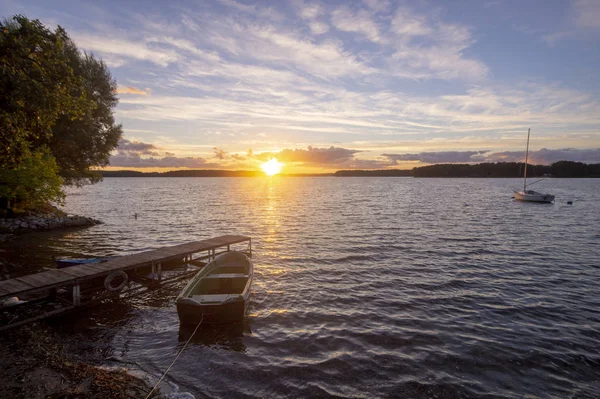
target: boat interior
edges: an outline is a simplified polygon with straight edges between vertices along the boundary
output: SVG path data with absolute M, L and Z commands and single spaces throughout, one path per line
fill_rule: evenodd
M 232 273 L 230 274 L 210 274 L 200 281 L 190 292 L 190 296 L 198 295 L 227 294 L 241 294 L 245 287 L 249 276 L 245 274 Z
M 244 293 L 250 277 L 250 264 L 249 259 L 232 256 L 231 259 L 227 259 L 221 264 L 217 264 L 186 293 L 188 298 L 200 303 L 216 303 L 221 302 L 233 296 L 237 296 Z

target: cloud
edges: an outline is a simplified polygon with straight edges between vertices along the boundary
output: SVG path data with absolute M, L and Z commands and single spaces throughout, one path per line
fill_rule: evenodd
M 232 158 L 237 161 L 244 161 L 248 159 L 244 156 L 237 154 L 231 154 L 231 158 Z
M 120 139 L 118 144 L 117 151 L 121 153 L 134 153 L 146 155 L 156 155 L 157 147 L 152 144 L 145 143 L 136 141 L 131 141 L 124 138 Z
M 384 154 L 382 155 L 395 163 L 408 162 L 419 162 L 428 164 L 451 163 L 470 163 L 493 162 L 524 162 L 525 155 L 525 151 L 511 151 L 491 152 L 487 150 L 481 150 L 477 151 L 449 151 L 394 154 Z M 561 160 L 574 161 L 588 163 L 600 163 L 600 148 L 592 149 L 578 149 L 570 148 L 554 150 L 543 148 L 537 151 L 529 151 L 529 163 L 550 164 Z
M 331 14 L 331 19 L 334 26 L 340 31 L 360 33 L 373 42 L 377 42 L 380 40 L 379 29 L 376 23 L 371 18 L 370 14 L 365 10 L 354 12 L 347 7 L 343 6 L 334 10 Z
M 118 95 L 119 94 L 131 94 L 142 95 L 146 95 L 150 94 L 151 90 L 147 88 L 146 90 L 138 89 L 134 87 L 130 86 L 119 86 L 117 90 Z
M 284 16 L 274 9 L 270 7 L 260 7 L 253 5 L 244 4 L 235 0 L 219 0 L 220 3 L 238 11 L 258 17 L 278 21 L 284 20 Z
M 382 12 L 386 11 L 390 9 L 391 5 L 389 0 L 363 0 L 363 4 L 364 3 L 371 9 L 376 12 Z
M 313 168 L 322 168 L 330 170 L 337 169 L 377 169 L 389 167 L 395 164 L 387 158 L 383 157 L 376 157 L 371 159 L 359 158 L 355 156 L 364 151 L 331 146 L 323 148 L 308 146 L 308 149 L 284 149 L 277 152 L 264 152 L 253 155 L 249 152 L 248 156 L 261 161 L 265 161 L 275 157 L 278 161 L 297 166 Z
M 215 154 L 215 157 L 221 160 L 225 159 L 228 155 L 227 151 L 217 147 L 214 147 L 213 150 Z
M 85 33 L 70 33 L 106 60 L 124 67 L 114 73 L 123 85 L 116 118 L 142 141 L 159 140 L 156 134 L 166 134 L 181 146 L 167 148 L 178 155 L 197 156 L 222 164 L 234 164 L 236 154 L 251 146 L 259 153 L 271 148 L 305 148 L 310 144 L 325 151 L 332 145 L 356 150 L 377 148 L 376 154 L 432 151 L 489 149 L 494 151 L 523 149 L 527 126 L 535 133 L 535 144 L 552 148 L 600 146 L 600 102 L 591 87 L 573 90 L 566 83 L 546 82 L 542 76 L 526 82 L 513 74 L 502 81 L 494 81 L 494 74 L 477 54 L 484 54 L 483 44 L 475 46 L 478 38 L 491 39 L 487 27 L 475 27 L 453 11 L 445 13 L 445 5 L 428 7 L 428 3 L 367 0 L 345 4 L 311 0 L 271 5 L 286 16 L 280 21 L 268 4 L 257 2 L 224 0 L 220 3 L 203 3 L 201 9 L 179 6 L 173 12 L 154 16 L 150 10 L 127 12 L 86 25 Z M 358 153 L 337 159 L 340 165 L 391 162 L 389 158 L 365 160 L 369 153 Z M 185 147 L 184 143 L 204 143 L 201 154 Z M 156 155 L 138 153 L 143 157 L 163 158 L 170 156 L 156 147 Z M 231 151 L 220 158 L 210 151 L 213 147 Z M 548 35 L 548 43 L 561 39 L 558 35 Z M 454 80 L 441 84 L 437 79 Z M 571 27 L 554 25 L 563 30 Z
M 310 3 L 299 0 L 294 2 L 294 4 L 298 11 L 298 15 L 302 18 L 306 20 L 313 20 L 318 17 L 322 15 L 324 12 L 323 6 L 319 4 L 315 3 Z
M 424 15 L 419 14 L 406 7 L 399 7 L 396 11 L 390 29 L 396 36 L 395 44 L 396 50 L 392 57 L 395 62 L 395 73 L 400 76 L 418 78 L 483 80 L 488 74 L 488 67 L 481 61 L 465 57 L 463 52 L 475 42 L 470 31 L 465 25 L 447 23 L 442 21 L 433 21 Z
M 136 141 L 121 139 L 115 154 L 110 157 L 110 166 L 115 167 L 148 168 L 179 168 L 183 167 L 192 168 L 210 168 L 219 167 L 219 164 L 207 161 L 205 158 L 197 157 L 178 157 L 173 153 L 166 151 L 161 151 L 158 147 L 153 144 Z
M 354 160 L 354 155 L 362 151 L 341 148 L 332 146 L 328 148 L 317 148 L 310 146 L 306 149 L 284 149 L 278 152 L 265 152 L 254 156 L 263 161 L 265 161 L 274 156 L 281 162 L 300 163 L 320 166 L 342 164 L 350 162 Z
M 542 38 L 549 46 L 554 46 L 558 42 L 566 38 L 570 37 L 574 35 L 574 32 L 566 31 L 562 31 L 560 32 L 556 32 L 543 35 Z
M 572 148 L 558 149 L 549 149 L 543 148 L 537 151 L 530 151 L 529 156 L 529 162 L 540 164 L 549 164 L 563 160 L 587 163 L 600 163 L 600 148 L 592 149 L 576 149 Z M 490 162 L 524 162 L 525 151 L 504 151 L 488 154 L 485 159 Z
M 576 25 L 581 28 L 597 29 L 600 28 L 600 2 L 597 0 L 576 0 L 574 3 L 575 15 L 576 21 Z
M 146 168 L 179 168 L 183 167 L 190 168 L 215 168 L 219 167 L 219 164 L 208 162 L 206 159 L 198 157 L 177 157 L 173 156 L 157 157 L 140 157 L 139 154 L 121 154 L 113 155 L 110 159 L 110 166 L 115 167 Z
M 110 59 L 114 58 L 121 62 L 125 59 L 133 59 L 150 62 L 165 67 L 172 63 L 179 61 L 182 57 L 172 50 L 150 48 L 145 42 L 128 40 L 114 37 L 107 37 L 104 35 L 95 35 L 87 33 L 75 33 L 73 37 L 78 47 L 104 56 Z
M 444 151 L 442 152 L 423 152 L 415 154 L 405 153 L 407 154 L 383 154 L 383 156 L 396 163 L 403 161 L 405 162 L 414 161 L 431 164 L 440 163 L 461 163 L 482 162 L 483 158 L 480 156 L 488 151 Z
M 403 7 L 399 7 L 396 11 L 391 24 L 391 31 L 400 37 L 405 37 L 426 36 L 433 33 L 433 28 L 430 27 L 425 16 L 415 14 L 409 8 Z
M 297 0 L 292 3 L 296 9 L 299 17 L 307 22 L 310 30 L 312 34 L 317 35 L 321 35 L 329 31 L 329 25 L 317 19 L 324 14 L 324 8 L 322 5 L 315 3 L 308 3 L 301 0 Z
M 309 27 L 312 33 L 316 35 L 320 35 L 325 33 L 329 31 L 329 26 L 325 23 L 314 21 L 309 23 Z

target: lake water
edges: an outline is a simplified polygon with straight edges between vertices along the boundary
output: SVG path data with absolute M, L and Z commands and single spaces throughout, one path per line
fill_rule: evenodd
M 242 328 L 201 328 L 167 376 L 169 383 L 196 397 L 424 397 L 449 398 L 596 397 L 600 391 L 600 179 L 549 179 L 533 187 L 556 195 L 555 204 L 520 203 L 512 200 L 512 190 L 521 187 L 519 179 L 306 178 L 108 178 L 100 184 L 70 191 L 65 210 L 103 220 L 105 224 L 86 229 L 24 236 L 5 248 L 32 271 L 51 264 L 51 255 L 120 255 L 226 234 L 246 234 L 253 238 L 255 276 L 250 314 Z M 132 364 L 157 377 L 167 368 L 187 338 L 180 330 L 174 299 L 182 284 L 107 308 L 100 308 L 62 321 L 56 328 L 70 338 L 70 350 L 124 364 Z

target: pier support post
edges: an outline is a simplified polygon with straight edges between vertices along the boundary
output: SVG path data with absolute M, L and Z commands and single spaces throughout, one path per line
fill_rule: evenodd
M 80 286 L 78 282 L 73 286 L 73 305 L 76 306 L 80 306 L 81 299 L 80 292 Z
M 158 262 L 157 271 L 158 281 L 161 282 L 162 280 L 162 267 L 161 262 Z

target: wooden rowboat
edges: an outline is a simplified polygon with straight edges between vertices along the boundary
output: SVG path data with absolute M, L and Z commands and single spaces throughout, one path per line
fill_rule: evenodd
M 192 279 L 177 297 L 176 303 L 180 324 L 198 324 L 202 319 L 202 323 L 227 323 L 243 320 L 248 307 L 253 275 L 253 265 L 251 261 L 244 253 L 236 251 L 230 251 L 220 255 L 201 269 Z

